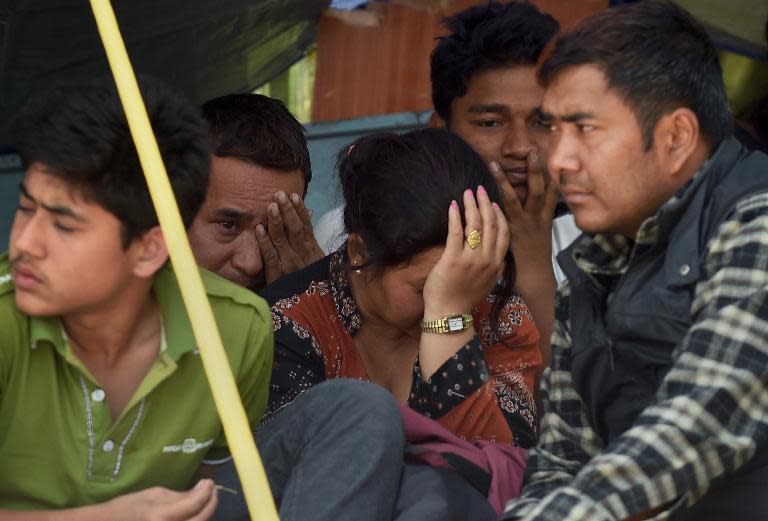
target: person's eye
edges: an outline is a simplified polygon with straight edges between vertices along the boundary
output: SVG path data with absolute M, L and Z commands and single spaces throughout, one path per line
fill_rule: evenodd
M 553 128 L 553 124 L 546 123 L 540 120 L 535 120 L 528 123 L 528 127 L 532 130 L 536 132 L 547 133 L 551 133 Z
M 475 126 L 486 128 L 494 128 L 502 126 L 504 124 L 500 121 L 491 119 L 486 119 L 482 120 L 477 120 L 474 122 Z
M 70 233 L 76 230 L 75 229 L 75 228 L 70 227 L 57 222 L 54 222 L 54 227 L 58 230 L 65 233 Z
M 34 208 L 22 205 L 23 204 L 18 204 L 17 207 L 17 211 L 22 213 L 25 214 L 31 214 L 34 212 Z
M 596 128 L 592 125 L 586 124 L 579 124 L 577 126 L 577 130 L 582 134 L 591 132 Z
M 223 220 L 221 221 L 217 221 L 217 225 L 221 230 L 226 232 L 230 232 L 234 230 L 236 226 L 234 222 L 230 221 Z

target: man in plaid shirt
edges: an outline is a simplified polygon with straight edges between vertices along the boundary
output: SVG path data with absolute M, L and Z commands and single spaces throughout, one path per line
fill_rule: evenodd
M 768 280 L 768 156 L 747 152 L 732 136 L 732 125 L 716 51 L 703 29 L 672 2 L 648 1 L 614 8 L 597 14 L 560 39 L 539 73 L 546 89 L 541 116 L 550 126 L 549 169 L 584 234 L 558 258 L 569 280 L 559 288 L 552 345 L 553 361 L 542 382 L 543 417 L 539 445 L 531 451 L 523 496 L 507 505 L 504 519 L 545 520 L 768 520 Z

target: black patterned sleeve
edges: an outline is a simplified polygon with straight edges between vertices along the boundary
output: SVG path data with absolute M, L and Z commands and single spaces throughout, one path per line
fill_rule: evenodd
M 443 364 L 430 378 L 423 380 L 418 359 L 414 367 L 411 391 L 408 402 L 408 406 L 421 414 L 434 419 L 441 417 L 474 393 L 488 381 L 489 373 L 477 335 L 474 337 L 449 358 Z
M 287 317 L 279 310 L 273 306 L 272 310 L 275 344 L 275 350 L 268 405 L 263 421 L 267 421 L 272 416 L 289 404 L 305 391 L 324 380 L 324 362 L 316 340 L 310 333 Z

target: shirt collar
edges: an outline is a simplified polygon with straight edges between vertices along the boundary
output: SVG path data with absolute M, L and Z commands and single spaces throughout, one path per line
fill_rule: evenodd
M 153 280 L 152 291 L 158 302 L 161 314 L 162 332 L 160 353 L 166 352 L 175 362 L 184 354 L 196 350 L 197 346 L 175 276 L 169 264 L 158 271 Z M 70 351 L 61 319 L 57 317 L 30 317 L 30 348 L 36 348 L 41 341 L 50 342 L 63 357 L 69 358 Z

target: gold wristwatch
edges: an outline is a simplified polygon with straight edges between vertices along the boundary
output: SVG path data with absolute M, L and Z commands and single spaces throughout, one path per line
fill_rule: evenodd
M 440 334 L 461 332 L 473 325 L 473 316 L 470 314 L 457 314 L 455 315 L 446 316 L 434 321 L 423 321 L 421 324 L 421 331 L 429 333 L 440 333 Z

